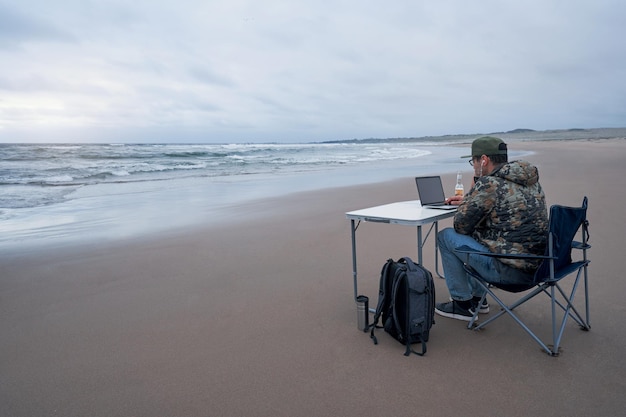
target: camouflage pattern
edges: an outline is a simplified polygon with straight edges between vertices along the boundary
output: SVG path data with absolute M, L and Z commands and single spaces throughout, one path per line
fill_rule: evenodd
M 539 181 L 538 169 L 533 165 L 525 161 L 514 161 L 504 165 L 487 176 L 480 177 L 472 188 L 465 196 L 454 218 L 454 229 L 459 233 L 471 236 L 494 253 L 520 253 L 543 254 L 546 246 L 548 229 L 548 217 L 544 194 Z M 534 272 L 540 262 L 517 259 L 498 259 L 503 263 L 526 272 Z

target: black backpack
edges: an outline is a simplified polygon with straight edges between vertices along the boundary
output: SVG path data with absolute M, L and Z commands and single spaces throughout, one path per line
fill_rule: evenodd
M 382 268 L 379 289 L 379 298 L 370 335 L 376 345 L 378 343 L 374 333 L 382 314 L 383 329 L 400 342 L 406 345 L 405 357 L 412 352 L 422 356 L 426 353 L 426 343 L 429 338 L 429 331 L 434 323 L 435 289 L 431 273 L 421 265 L 416 265 L 409 257 L 404 257 L 395 262 L 390 258 Z M 421 342 L 422 346 L 421 354 L 411 348 L 411 344 Z

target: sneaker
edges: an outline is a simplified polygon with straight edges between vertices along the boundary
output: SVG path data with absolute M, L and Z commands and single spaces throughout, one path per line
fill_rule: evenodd
M 486 298 L 485 298 L 480 306 L 477 305 L 480 301 L 480 297 L 474 297 L 472 300 L 472 305 L 474 310 L 477 306 L 478 308 L 478 312 L 481 314 L 486 314 L 490 312 L 489 304 Z
M 478 310 L 479 314 L 485 314 L 489 313 L 490 309 L 489 304 L 486 297 Z M 481 297 L 473 297 L 472 302 L 472 306 L 473 306 L 472 310 L 476 307 Z M 453 300 L 450 296 L 449 300 L 451 301 Z
M 466 321 L 470 321 L 475 313 L 471 308 L 467 309 L 461 306 L 457 301 L 454 300 L 446 303 L 437 303 L 434 312 L 442 316 L 456 319 Z

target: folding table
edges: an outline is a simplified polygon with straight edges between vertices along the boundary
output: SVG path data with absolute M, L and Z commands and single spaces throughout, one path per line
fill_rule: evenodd
M 402 225 L 413 226 L 417 228 L 417 262 L 421 265 L 423 261 L 422 252 L 423 245 L 433 229 L 435 230 L 435 268 L 437 275 L 443 278 L 438 269 L 438 247 L 436 237 L 439 221 L 454 216 L 456 209 L 452 210 L 442 210 L 422 207 L 419 200 L 392 203 L 348 212 L 347 211 L 346 216 L 351 222 L 352 255 L 353 269 L 354 293 L 355 302 L 358 295 L 357 284 L 356 231 L 361 221 Z M 424 237 L 422 234 L 422 226 L 430 224 L 428 231 Z

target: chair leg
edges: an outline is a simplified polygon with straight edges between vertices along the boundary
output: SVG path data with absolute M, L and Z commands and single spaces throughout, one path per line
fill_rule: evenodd
M 553 305 L 555 301 L 564 311 L 558 335 L 554 332 L 554 350 L 558 351 L 559 344 L 564 333 L 567 320 L 570 316 L 583 330 L 589 331 L 590 327 L 588 323 L 588 316 L 585 321 L 574 306 L 574 298 L 580 281 L 581 273 L 585 274 L 581 268 L 579 270 L 570 293 L 568 297 L 558 284 L 554 285 L 566 302 L 567 307 L 565 308 L 556 301 L 556 297 L 553 296 Z M 585 290 L 585 308 L 588 309 L 588 295 Z M 556 318 L 553 311 L 553 323 L 555 322 Z M 584 282 L 585 288 L 586 289 L 586 282 Z
M 559 304 L 564 311 L 568 312 L 569 316 L 584 330 L 589 330 L 589 327 L 586 321 L 578 311 L 573 303 L 576 290 L 577 290 L 578 281 L 576 281 L 576 286 L 572 290 L 569 297 L 565 294 L 561 287 L 557 284 L 556 286 L 564 300 L 566 300 L 567 308 L 565 308 Z
M 556 323 L 556 309 L 557 301 L 555 298 L 555 289 L 556 285 L 551 285 L 550 288 L 551 305 L 552 325 L 552 337 L 553 343 L 552 348 L 554 352 L 558 352 L 558 346 L 561 338 L 557 338 Z M 564 315 L 564 321 L 565 323 L 568 313 L 567 315 L 567 311 Z
M 518 325 L 523 328 L 530 337 L 547 353 L 552 356 L 558 356 L 558 345 L 556 349 L 552 349 L 541 340 L 512 310 L 526 301 L 535 296 L 544 290 L 541 288 L 537 288 L 510 306 L 508 306 L 489 288 L 487 283 L 482 282 L 481 280 L 477 279 L 479 283 L 501 308 L 502 310 L 494 316 L 474 327 L 474 330 L 479 330 L 486 326 L 486 325 L 504 314 L 508 314 Z
M 568 311 L 568 309 L 572 309 L 569 313 L 570 317 L 583 329 L 588 330 L 584 320 L 573 304 L 573 298 L 570 297 L 570 302 L 567 302 L 568 296 L 564 292 L 560 286 L 557 283 L 556 286 L 564 300 L 566 300 L 567 307 L 562 304 L 558 299 L 554 299 L 555 303 L 564 311 Z M 544 288 L 543 292 L 550 298 L 553 298 L 551 294 Z
M 482 303 L 488 293 L 501 308 L 499 312 L 477 325 L 478 308 L 474 314 L 468 325 L 468 329 L 479 330 L 506 313 L 535 340 L 545 352 L 552 356 L 559 356 L 559 347 L 569 316 L 585 330 L 589 330 L 588 301 L 586 268 L 587 264 L 583 264 L 578 270 L 569 297 L 563 290 L 556 281 L 544 282 L 509 306 L 502 301 L 492 290 L 487 282 L 472 272 L 471 268 L 466 268 L 467 273 L 473 277 L 486 292 L 480 303 Z M 551 300 L 552 345 L 547 345 L 512 311 L 543 291 Z M 586 318 L 584 319 L 574 306 L 574 299 L 581 277 L 584 277 Z M 559 325 L 557 325 L 557 316 L 556 305 L 563 311 L 563 317 Z M 563 298 L 562 302 L 556 297 L 559 293 Z
M 489 323 L 495 320 L 501 316 L 507 313 L 507 309 L 511 311 L 535 296 L 544 290 L 538 286 L 534 290 L 518 300 L 510 306 L 507 305 L 501 300 L 488 288 L 487 293 L 493 297 L 500 306 L 501 310 L 497 313 L 486 320 L 476 327 L 476 330 L 486 326 Z
M 584 329 L 589 330 L 591 326 L 590 325 L 589 301 L 588 290 L 588 270 L 587 272 L 588 265 L 586 265 L 582 268 L 584 268 L 584 281 L 585 303 L 585 308 L 586 318 L 585 323 L 586 325 Z

